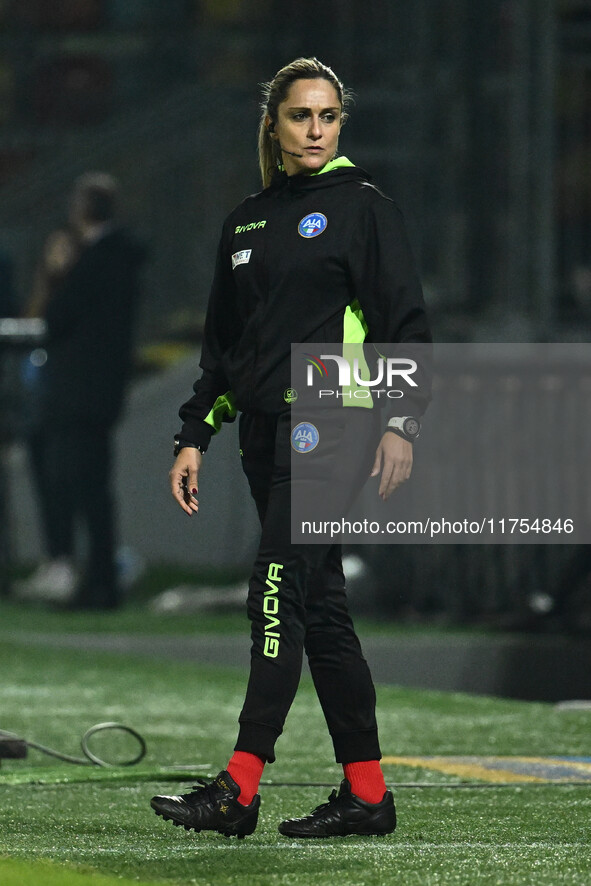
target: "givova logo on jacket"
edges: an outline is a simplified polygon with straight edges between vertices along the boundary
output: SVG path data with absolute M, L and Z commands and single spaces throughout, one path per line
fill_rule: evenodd
M 319 433 L 316 427 L 312 424 L 308 422 L 301 422 L 293 428 L 291 435 L 291 446 L 296 452 L 305 453 L 312 451 L 318 445 L 319 439 Z
M 298 229 L 298 233 L 305 238 L 312 238 L 317 236 L 323 232 L 327 226 L 327 219 L 325 215 L 319 212 L 315 212 L 307 215 L 299 222 Z

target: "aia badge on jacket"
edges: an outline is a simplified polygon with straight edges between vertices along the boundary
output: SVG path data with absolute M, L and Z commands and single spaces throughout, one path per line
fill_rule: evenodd
M 325 215 L 319 212 L 308 213 L 299 223 L 298 228 L 298 233 L 303 237 L 308 239 L 315 237 L 324 232 L 327 226 L 327 219 Z
M 319 438 L 319 432 L 315 425 L 309 422 L 301 422 L 292 429 L 291 436 L 291 445 L 294 450 L 299 453 L 305 453 L 310 452 L 318 446 Z

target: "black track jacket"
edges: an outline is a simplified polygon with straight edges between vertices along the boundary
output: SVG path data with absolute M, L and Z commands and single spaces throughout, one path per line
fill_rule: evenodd
M 276 414 L 289 409 L 283 395 L 290 386 L 291 342 L 339 342 L 346 341 L 351 322 L 363 323 L 366 342 L 431 342 L 421 288 L 400 210 L 374 186 L 366 172 L 343 157 L 328 163 L 319 174 L 288 176 L 279 172 L 269 187 L 247 198 L 225 219 L 206 319 L 201 360 L 202 376 L 194 385 L 194 396 L 181 407 L 182 440 L 206 447 L 223 420 L 232 420 L 237 412 Z

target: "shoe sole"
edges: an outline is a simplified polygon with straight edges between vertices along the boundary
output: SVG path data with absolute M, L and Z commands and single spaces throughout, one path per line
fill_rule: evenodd
M 193 830 L 196 833 L 200 833 L 203 829 L 195 827 L 184 822 L 178 820 L 155 809 L 154 810 L 156 815 L 163 818 L 164 821 L 172 821 L 173 825 L 177 827 L 182 826 L 187 831 Z M 228 838 L 236 836 L 238 840 L 242 840 L 248 835 L 252 834 L 254 830 L 247 832 L 241 833 L 234 830 L 229 830 L 223 831 L 216 828 L 209 828 L 205 830 L 211 830 L 220 834 Z
M 291 832 L 287 830 L 282 830 L 282 826 L 288 822 L 284 822 L 278 826 L 279 833 L 290 838 L 317 839 L 326 839 L 352 836 L 377 837 L 385 837 L 395 832 L 396 826 L 396 822 L 391 826 L 386 829 L 378 829 L 368 826 L 367 829 L 350 830 L 340 833 L 336 833 L 330 834 L 314 832 L 303 833 Z
M 318 839 L 345 838 L 351 836 L 374 837 L 385 837 L 394 832 L 395 831 L 375 832 L 377 831 L 359 832 L 361 831 L 332 834 L 317 834 L 287 833 L 284 831 L 279 830 L 279 833 L 291 839 Z

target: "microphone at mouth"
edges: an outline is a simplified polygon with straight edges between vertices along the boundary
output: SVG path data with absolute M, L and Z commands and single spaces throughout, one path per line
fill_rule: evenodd
M 282 152 L 298 158 L 302 158 L 304 155 L 290 151 L 281 147 Z

